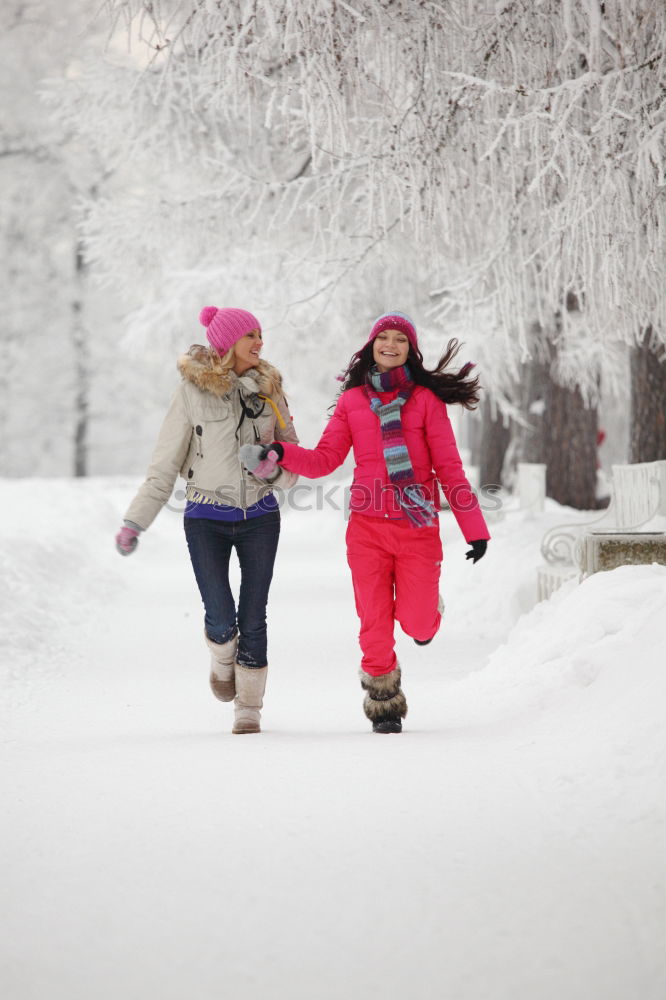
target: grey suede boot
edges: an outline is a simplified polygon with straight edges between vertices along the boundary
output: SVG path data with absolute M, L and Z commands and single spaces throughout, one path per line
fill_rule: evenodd
M 402 729 L 402 719 L 407 715 L 407 705 L 405 696 L 400 686 L 401 680 L 400 666 L 396 666 L 394 670 L 385 675 L 373 676 L 361 670 L 360 672 L 361 685 L 366 693 L 363 706 L 366 716 L 372 723 L 374 732 L 385 733 L 400 733 Z
M 235 718 L 232 732 L 236 734 L 257 733 L 261 732 L 260 725 L 260 711 L 262 707 L 267 675 L 267 666 L 258 668 L 248 668 L 236 662 L 235 669 L 236 695 L 235 702 Z
M 235 683 L 235 662 L 238 639 L 238 634 L 231 640 L 222 644 L 214 642 L 204 633 L 206 642 L 211 653 L 210 686 L 215 697 L 224 702 L 229 702 L 233 700 L 236 694 Z

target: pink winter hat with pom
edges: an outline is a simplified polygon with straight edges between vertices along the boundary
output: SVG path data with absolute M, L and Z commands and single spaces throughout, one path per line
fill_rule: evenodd
M 207 306 L 202 309 L 199 318 L 201 324 L 206 327 L 207 339 L 221 357 L 239 340 L 248 333 L 255 330 L 261 331 L 261 325 L 255 316 L 245 310 L 229 308 L 219 309 L 213 306 Z

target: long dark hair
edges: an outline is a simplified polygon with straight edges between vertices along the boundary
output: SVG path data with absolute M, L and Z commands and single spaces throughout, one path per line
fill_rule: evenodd
M 445 403 L 457 403 L 470 410 L 475 409 L 479 401 L 480 384 L 478 376 L 468 376 L 474 364 L 468 361 L 456 372 L 447 372 L 447 368 L 459 352 L 462 346 L 456 338 L 451 338 L 448 343 L 447 348 L 435 367 L 430 370 L 424 367 L 422 353 L 410 343 L 407 361 L 414 382 L 430 390 Z M 375 363 L 373 356 L 373 340 L 353 355 L 343 378 L 342 392 L 365 385 L 368 373 Z

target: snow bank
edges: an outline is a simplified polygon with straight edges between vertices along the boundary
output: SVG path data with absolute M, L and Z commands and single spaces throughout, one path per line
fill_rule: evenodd
M 581 712 L 590 712 L 592 701 L 611 703 L 641 696 L 647 718 L 653 714 L 657 720 L 662 714 L 661 705 L 651 705 L 651 695 L 666 703 L 666 672 L 664 668 L 664 651 L 666 645 L 666 566 L 626 566 L 591 576 L 579 585 L 572 581 L 520 618 L 510 632 L 506 641 L 492 654 L 483 670 L 464 679 L 455 691 L 459 709 L 466 703 L 467 712 L 495 717 L 576 703 Z M 589 693 L 581 700 L 580 696 L 587 688 Z M 646 699 L 647 687 L 652 694 Z
M 57 673 L 64 660 L 78 659 L 97 613 L 122 589 L 125 576 L 120 558 L 115 550 L 114 537 L 128 502 L 138 484 L 137 479 L 100 477 L 85 479 L 52 479 L 0 480 L 0 678 L 13 686 L 28 672 L 33 679 L 38 673 L 42 678 Z M 159 537 L 175 529 L 179 518 L 164 515 L 154 534 Z

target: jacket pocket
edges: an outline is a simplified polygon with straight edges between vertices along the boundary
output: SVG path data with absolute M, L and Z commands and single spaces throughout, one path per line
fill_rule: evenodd
M 219 409 L 214 411 L 213 415 L 207 417 L 201 414 L 196 414 L 196 421 L 193 426 L 191 440 L 186 460 L 181 473 L 188 482 L 192 482 L 205 461 L 210 461 L 213 456 L 209 453 L 212 447 L 215 451 L 215 441 L 225 434 L 226 430 L 225 426 L 228 422 L 228 413 L 220 413 Z
M 230 404 L 226 401 L 210 399 L 200 403 L 192 410 L 193 420 L 195 424 L 228 419 L 232 412 Z
M 194 437 L 196 441 L 197 455 L 199 459 L 207 458 L 207 451 L 210 447 L 212 442 L 219 447 L 219 442 L 228 435 L 233 435 L 233 423 L 229 418 L 229 413 L 221 414 L 211 417 L 198 419 L 194 426 Z

